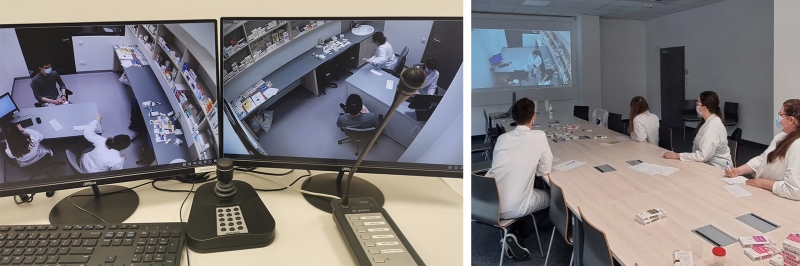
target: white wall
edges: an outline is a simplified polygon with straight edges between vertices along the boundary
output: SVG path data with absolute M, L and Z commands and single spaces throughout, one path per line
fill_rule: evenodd
M 661 117 L 660 98 L 660 65 L 659 48 L 685 46 L 685 64 L 688 71 L 686 89 L 686 99 L 696 98 L 702 91 L 711 90 L 718 94 L 721 102 L 729 101 L 739 103 L 739 126 L 743 131 L 743 139 L 768 145 L 774 135 L 767 128 L 773 127 L 772 122 L 776 111 L 771 108 L 764 108 L 763 103 L 773 102 L 773 16 L 773 1 L 753 0 L 727 0 L 646 21 L 647 95 L 652 111 Z M 796 23 L 785 27 L 783 32 L 797 32 Z M 798 9 L 791 9 L 795 14 Z M 789 75 L 797 75 L 796 71 Z
M 411 65 L 420 63 L 429 37 L 433 22 L 432 20 L 422 21 L 413 21 L 387 20 L 385 23 L 384 33 L 387 38 L 387 41 L 391 44 L 395 54 L 399 54 L 406 45 L 409 49 L 409 53 L 406 58 L 406 65 Z M 424 37 L 427 42 L 421 42 Z
M 800 61 L 800 31 L 800 16 L 797 15 L 797 11 L 800 10 L 800 1 L 794 0 L 775 0 L 774 5 L 774 101 L 773 108 L 768 111 L 772 111 L 774 116 L 781 107 L 784 101 L 791 99 L 800 99 L 800 64 L 796 63 Z M 773 133 L 776 134 L 781 130 L 773 126 Z
M 645 21 L 634 20 L 600 19 L 601 75 L 602 108 L 614 113 L 622 114 L 624 120 L 628 116 L 630 99 L 636 96 L 646 96 L 646 65 L 645 48 L 646 44 L 645 29 Z M 647 102 L 652 106 L 653 102 Z
M 201 45 L 215 58 L 217 57 L 217 52 L 215 49 L 215 42 L 216 30 L 214 27 L 214 23 L 184 23 L 179 25 L 185 30 Z
M 113 63 L 114 53 L 112 47 L 118 44 L 126 44 L 130 45 L 137 44 L 136 37 L 126 28 L 126 36 L 74 36 L 72 43 L 74 52 L 76 71 L 79 73 L 89 71 L 109 71 L 113 69 Z M 85 61 L 85 65 L 80 64 Z
M 12 28 L 4 28 L 0 30 L 0 94 L 11 91 L 12 89 L 14 78 L 29 76 L 25 60 L 24 59 L 15 30 Z
M 463 165 L 463 107 L 464 98 L 463 71 L 463 63 L 454 78 L 453 82 L 434 113 L 414 140 L 398 161 L 401 162 L 411 162 L 433 164 L 458 165 Z
M 491 71 L 487 71 L 491 68 L 491 64 L 488 59 L 502 51 L 502 48 L 507 47 L 507 40 L 505 36 L 505 31 L 492 29 L 473 29 L 471 38 L 472 72 L 471 78 L 472 82 L 472 88 L 489 88 L 494 87 L 494 84 Z
M 602 74 L 601 76 L 600 22 L 598 16 L 578 16 L 577 21 L 578 28 L 577 29 L 578 58 L 577 62 L 578 70 L 578 87 L 577 104 L 582 105 L 588 105 L 590 109 L 590 115 L 593 110 L 602 106 L 601 88 Z

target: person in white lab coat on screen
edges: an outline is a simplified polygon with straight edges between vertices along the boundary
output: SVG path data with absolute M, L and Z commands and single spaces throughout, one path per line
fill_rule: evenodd
M 417 94 L 436 95 L 437 86 L 439 76 L 438 65 L 437 60 L 433 57 L 430 58 L 425 61 L 425 74 L 426 78 L 424 83 L 420 90 L 417 91 Z
M 731 156 L 727 141 L 727 131 L 722 121 L 723 117 L 719 105 L 719 99 L 716 93 L 712 91 L 706 91 L 702 93 L 698 99 L 696 109 L 702 118 L 697 127 L 691 153 L 679 153 L 667 152 L 662 157 L 669 159 L 678 159 L 682 161 L 693 161 L 702 162 L 722 168 L 731 167 Z
M 651 144 L 658 145 L 659 139 L 659 117 L 649 112 L 649 106 L 645 98 L 637 96 L 630 101 L 630 108 L 628 130 L 633 141 L 643 142 L 645 141 Z
M 372 41 L 378 45 L 374 56 L 370 58 L 363 58 L 363 60 L 371 64 L 380 68 L 393 69 L 397 66 L 397 57 L 396 57 L 392 47 L 387 41 L 387 39 L 382 32 L 377 32 L 372 35 Z
M 771 191 L 778 196 L 794 200 L 800 200 L 800 140 L 800 99 L 791 99 L 784 102 L 775 120 L 775 124 L 781 131 L 774 138 L 766 150 L 760 155 L 752 159 L 745 164 L 735 168 L 726 169 L 725 173 L 728 178 L 747 174 L 754 174 L 755 178 L 746 181 L 747 185 L 757 187 Z
M 85 171 L 89 173 L 123 169 L 125 156 L 119 152 L 130 146 L 131 140 L 129 136 L 124 134 L 117 135 L 112 138 L 108 138 L 100 136 L 95 133 L 96 127 L 102 117 L 98 112 L 94 120 L 91 121 L 84 131 L 84 137 L 93 144 L 95 148 L 91 151 L 83 155 L 80 160 L 81 168 Z
M 492 166 L 485 176 L 495 178 L 500 199 L 500 217 L 504 219 L 521 218 L 521 220 L 513 225 L 505 241 L 508 243 L 506 252 L 508 256 L 524 259 L 529 257 L 530 253 L 524 244 L 524 238 L 528 237 L 535 230 L 529 214 L 549 207 L 549 192 L 534 187 L 536 176 L 545 176 L 551 172 L 553 158 L 545 132 L 538 130 L 533 130 L 533 125 L 536 118 L 535 103 L 527 98 L 521 98 L 512 107 L 512 118 L 518 124 L 515 129 L 499 136 L 494 149 Z

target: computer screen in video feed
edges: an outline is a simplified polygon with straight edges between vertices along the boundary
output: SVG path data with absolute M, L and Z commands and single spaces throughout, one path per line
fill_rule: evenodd
M 571 87 L 573 80 L 570 35 L 570 31 L 524 30 L 498 29 L 472 29 L 472 86 L 476 89 L 506 87 Z
M 89 175 L 134 174 L 140 171 L 179 166 L 210 164 L 218 157 L 218 129 L 216 99 L 215 22 L 197 23 L 149 24 L 128 25 L 124 24 L 25 25 L 1 26 L 2 36 L 11 36 L 0 49 L 0 57 L 15 79 L 0 87 L 8 90 L 19 111 L 5 116 L 0 121 L 2 128 L 2 183 L 11 184 L 26 181 L 64 180 L 64 177 L 83 178 Z M 10 101 L 1 101 L 4 110 L 11 108 L 6 106 Z
M 404 68 L 422 68 L 426 74 L 425 83 L 416 95 L 405 101 L 393 115 L 374 146 L 365 157 L 365 161 L 399 162 L 441 165 L 445 169 L 462 166 L 463 81 L 462 64 L 462 34 L 438 35 L 447 32 L 459 32 L 464 23 L 460 20 L 414 20 L 356 21 L 302 20 L 222 21 L 223 78 L 223 95 L 247 136 L 268 156 L 320 159 L 334 159 L 355 160 L 373 135 L 393 101 L 399 81 L 397 76 Z M 245 154 L 240 151 L 230 149 L 226 141 L 225 154 Z M 441 42 L 420 42 L 421 38 L 436 38 Z

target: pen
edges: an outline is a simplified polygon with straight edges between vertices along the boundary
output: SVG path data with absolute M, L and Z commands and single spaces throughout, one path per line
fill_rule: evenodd
M 566 164 L 569 165 L 576 162 L 577 161 L 572 160 L 574 161 L 572 161 Z

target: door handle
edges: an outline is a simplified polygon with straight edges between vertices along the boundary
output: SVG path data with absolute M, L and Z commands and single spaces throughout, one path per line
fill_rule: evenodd
M 434 37 L 433 41 L 434 39 L 434 42 L 439 43 L 440 41 L 438 38 Z
M 66 39 L 62 39 L 62 41 L 68 41 L 71 39 L 67 38 Z

